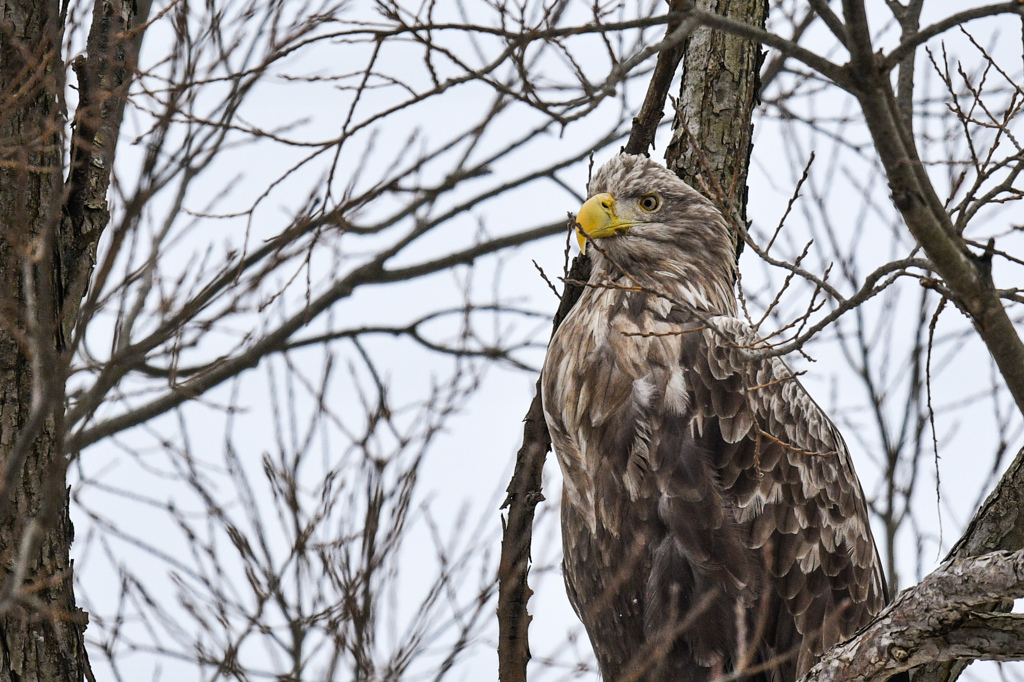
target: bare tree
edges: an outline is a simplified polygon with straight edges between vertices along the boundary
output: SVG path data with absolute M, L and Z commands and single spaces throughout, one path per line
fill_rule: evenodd
M 0 7 L 0 269 L 4 285 L 0 319 L 0 508 L 2 679 L 92 679 L 88 652 L 100 678 L 131 679 L 188 669 L 206 678 L 389 679 L 472 670 L 494 643 L 498 563 L 494 511 L 430 503 L 432 494 L 461 499 L 480 484 L 459 479 L 459 462 L 439 444 L 494 371 L 535 372 L 547 334 L 550 299 L 522 248 L 543 238 L 545 277 L 575 279 L 563 267 L 564 212 L 579 206 L 588 159 L 631 144 L 669 148 L 674 165 L 727 212 L 746 241 L 742 287 L 750 315 L 781 351 L 838 356 L 835 408 L 875 472 L 866 478 L 893 575 L 916 562 L 921 575 L 940 544 L 921 508 L 934 508 L 933 456 L 981 448 L 985 473 L 944 517 L 949 541 L 979 507 L 957 557 L 1020 549 L 1019 455 L 1024 356 L 1014 325 L 1020 220 L 1006 210 L 1020 195 L 1020 52 L 985 17 L 1020 23 L 1020 3 L 1009 2 L 923 19 L 919 1 L 868 17 L 862 3 L 773 3 L 766 25 L 697 3 L 452 2 L 430 3 L 250 0 L 234 3 L 6 0 Z M 878 648 L 857 653 L 875 676 L 919 665 L 921 650 L 941 661 L 1013 658 L 1013 615 L 985 616 L 995 597 L 1012 598 L 1021 585 L 991 577 L 948 592 L 949 631 L 910 631 L 906 659 Z M 738 96 L 722 89 L 722 74 L 733 74 L 747 103 L 759 96 L 749 183 L 744 163 L 727 167 L 704 119 Z M 902 599 L 851 647 L 884 640 L 919 607 L 941 576 L 1003 576 L 1018 556 L 996 554 L 949 565 Z M 696 92 L 713 81 L 705 99 L 675 98 L 675 128 L 662 122 L 665 92 Z M 930 644 L 980 630 L 994 634 L 987 648 Z M 748 114 L 741 111 L 728 148 L 750 147 Z M 739 72 L 720 52 L 745 45 Z M 986 430 L 965 442 L 956 421 Z M 959 391 L 964 370 L 985 380 Z M 756 83 L 760 44 L 770 48 Z M 499 410 L 514 422 L 522 410 L 505 405 Z M 524 596 L 512 617 L 526 624 Z M 932 680 L 960 669 L 922 671 Z M 478 446 L 493 459 L 500 443 Z M 516 546 L 529 548 L 529 523 Z

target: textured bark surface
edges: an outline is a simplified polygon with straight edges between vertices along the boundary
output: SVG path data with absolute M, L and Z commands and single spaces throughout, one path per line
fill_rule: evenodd
M 76 59 L 79 101 L 70 148 L 71 168 L 66 186 L 64 180 L 65 67 L 61 55 L 63 27 L 59 3 L 42 0 L 0 0 L 0 177 L 0 562 L 0 681 L 92 680 L 84 645 L 87 616 L 75 606 L 70 551 L 73 535 L 65 477 L 67 464 L 62 431 L 69 341 L 95 260 L 96 244 L 109 219 L 106 197 L 127 87 L 142 36 L 127 31 L 135 4 L 113 0 L 96 0 L 85 56 Z
M 893 201 L 908 229 L 923 249 L 953 301 L 971 320 L 979 336 L 985 343 L 1019 409 L 1024 412 L 1024 346 L 992 281 L 991 253 L 973 254 L 960 237 L 943 202 L 939 197 L 918 154 L 914 137 L 902 113 L 898 94 L 894 93 L 888 72 L 879 68 L 863 3 L 856 0 L 843 0 L 843 12 L 852 57 L 847 68 L 850 92 L 857 98 L 887 178 Z M 953 549 L 952 557 L 964 557 L 994 550 L 1014 551 L 1021 548 L 1024 532 L 1018 522 L 1024 512 L 1021 490 L 1024 455 L 1020 452 L 992 495 L 977 513 L 964 536 Z M 930 664 L 914 672 L 913 679 L 918 682 L 956 680 L 970 656 L 954 656 L 952 662 Z M 889 57 L 893 65 L 907 58 L 894 51 Z M 973 612 L 984 612 L 997 608 L 999 604 L 989 603 Z M 1006 624 L 1005 620 L 992 620 L 993 625 Z
M 959 559 L 997 551 L 1017 551 L 1024 548 L 1024 449 L 1022 449 L 1011 464 L 996 487 L 976 513 L 964 534 L 952 548 L 946 559 Z M 948 682 L 957 679 L 971 661 L 959 659 L 936 663 L 930 662 L 914 670 L 911 679 L 915 682 Z M 1006 611 L 1010 604 L 985 604 L 977 611 L 986 612 L 999 610 Z M 993 626 L 997 624 L 992 616 L 986 616 L 986 624 Z M 1023 634 L 1024 625 L 1017 624 Z
M 1011 464 L 996 487 L 976 513 L 965 532 L 952 549 L 947 559 L 961 558 L 996 551 L 1014 551 L 1024 548 L 1024 449 L 1022 449 Z
M 716 202 L 726 215 L 737 215 L 744 221 L 747 197 L 747 175 L 751 149 L 752 113 L 758 103 L 760 70 L 764 53 L 760 43 L 706 27 L 695 29 L 684 47 L 681 88 L 673 124 L 673 137 L 666 153 L 666 164 L 689 184 Z M 764 26 L 769 7 L 765 0 L 698 0 L 694 6 L 759 28 Z
M 1019 614 L 1006 615 L 986 612 L 986 605 L 1011 597 L 1024 595 L 1024 551 L 1000 552 L 951 560 L 927 576 L 919 585 L 905 591 L 869 626 L 855 638 L 832 649 L 824 659 L 803 678 L 807 682 L 832 682 L 886 680 L 896 673 L 922 665 L 974 659 L 1017 660 L 1024 655 L 1024 618 Z
M 61 149 L 63 66 L 60 59 L 61 29 L 58 3 L 26 0 L 5 0 L 0 13 L 0 153 L 0 318 L 0 454 L 4 476 L 12 481 L 0 502 L 0 577 L 4 608 L 0 618 L 0 681 L 84 680 L 87 668 L 83 638 L 86 617 L 74 605 L 69 554 L 73 531 L 68 514 L 68 494 L 63 481 L 64 460 L 58 434 L 61 400 L 51 406 L 22 457 L 12 455 L 32 412 L 34 367 L 22 334 L 32 321 L 26 318 L 26 295 L 52 294 L 52 259 L 40 253 L 60 216 L 62 200 Z M 16 574 L 26 529 L 35 522 L 45 529 L 23 560 L 22 594 L 31 594 L 31 600 L 18 596 Z M 53 314 L 53 298 L 37 301 L 36 312 Z M 32 255 L 34 275 L 26 276 L 25 261 Z M 27 290 L 34 280 L 36 291 Z M 46 320 L 34 320 L 46 327 Z
M 75 114 L 75 128 L 70 155 L 71 162 L 59 235 L 56 244 L 56 262 L 58 293 L 58 334 L 61 351 L 69 344 L 96 260 L 98 241 L 110 218 L 106 196 L 130 78 L 141 43 L 143 32 L 136 33 L 128 40 L 129 27 L 146 21 L 151 1 L 98 0 L 95 4 L 87 45 L 87 55 L 76 59 L 73 65 L 79 84 L 79 104 Z

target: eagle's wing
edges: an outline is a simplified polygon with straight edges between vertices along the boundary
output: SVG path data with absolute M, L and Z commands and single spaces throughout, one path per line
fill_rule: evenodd
M 683 335 L 681 365 L 692 400 L 692 431 L 715 469 L 722 497 L 733 510 L 739 536 L 748 549 L 760 552 L 768 570 L 764 584 L 755 587 L 763 596 L 759 618 L 747 626 L 764 630 L 759 639 L 769 645 L 766 654 L 790 658 L 782 668 L 802 675 L 825 649 L 857 632 L 886 602 L 884 578 L 869 526 L 866 503 L 845 444 L 839 432 L 781 359 L 751 354 L 759 345 L 757 334 L 747 323 L 732 317 L 711 318 L 713 329 L 696 325 L 692 332 Z M 660 508 L 667 526 L 673 530 L 692 526 L 692 519 L 672 518 L 672 509 L 663 498 Z

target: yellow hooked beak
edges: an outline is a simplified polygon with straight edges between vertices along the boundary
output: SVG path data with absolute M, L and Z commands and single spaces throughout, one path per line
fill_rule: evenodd
M 586 242 L 591 239 L 597 239 L 612 236 L 623 233 L 635 223 L 621 220 L 615 213 L 615 199 L 610 193 L 601 193 L 590 198 L 583 205 L 577 215 L 577 238 L 582 253 L 586 252 Z

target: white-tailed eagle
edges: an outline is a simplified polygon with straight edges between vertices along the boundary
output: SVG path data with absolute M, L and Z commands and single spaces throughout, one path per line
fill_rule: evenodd
M 885 581 L 870 529 L 863 493 L 842 436 L 781 359 L 758 354 L 758 334 L 736 314 L 734 236 L 715 206 L 664 167 L 640 156 L 618 155 L 594 174 L 576 226 L 592 258 L 592 274 L 583 294 L 552 340 L 542 372 L 543 405 L 563 476 L 562 529 L 565 580 L 571 602 L 588 631 L 605 681 L 702 681 L 738 673 L 733 679 L 791 682 L 807 671 L 826 649 L 866 624 L 887 600 Z

